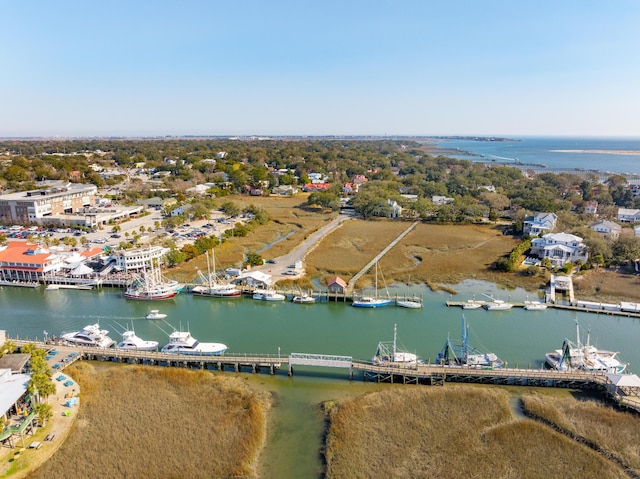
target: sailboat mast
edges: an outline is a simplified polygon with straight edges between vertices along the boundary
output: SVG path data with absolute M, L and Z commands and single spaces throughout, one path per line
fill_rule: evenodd
M 393 348 L 393 356 L 395 359 L 396 349 L 397 331 L 397 325 L 398 324 L 394 323 L 394 329 Z

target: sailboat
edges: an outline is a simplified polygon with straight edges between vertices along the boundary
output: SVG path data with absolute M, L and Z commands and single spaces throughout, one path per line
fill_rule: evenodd
M 397 325 L 394 323 L 394 334 L 392 342 L 379 342 L 375 353 L 372 359 L 373 365 L 389 365 L 416 368 L 418 363 L 418 359 L 416 354 L 397 350 Z
M 375 296 L 362 296 L 359 298 L 353 300 L 352 306 L 356 307 L 373 308 L 391 305 L 392 301 L 387 292 L 387 298 L 382 298 L 378 297 L 378 264 L 376 260 L 375 267 Z
M 207 262 L 207 271 L 208 273 L 206 277 L 198 270 L 198 274 L 203 284 L 192 288 L 192 293 L 198 296 L 219 297 L 223 298 L 240 297 L 243 292 L 234 285 L 230 283 L 224 283 L 219 281 L 216 275 L 215 258 L 213 249 L 211 252 L 211 261 L 213 270 L 212 274 L 208 252 L 205 253 Z
M 447 337 L 444 347 L 438 354 L 436 361 L 437 364 L 453 366 L 462 366 L 483 368 L 485 367 L 494 369 L 503 367 L 504 362 L 497 357 L 494 353 L 484 353 L 470 346 L 468 341 L 469 331 L 469 327 L 463 314 L 462 319 L 462 335 L 460 343 L 454 343 Z
M 496 299 L 489 295 L 482 293 L 487 297 L 491 299 L 492 301 L 486 303 L 482 306 L 487 310 L 496 311 L 510 310 L 513 306 L 513 303 L 505 302 L 504 300 Z

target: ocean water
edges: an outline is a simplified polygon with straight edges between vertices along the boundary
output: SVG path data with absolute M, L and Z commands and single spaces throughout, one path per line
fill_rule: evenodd
M 563 168 L 593 170 L 623 174 L 640 175 L 640 139 L 544 137 L 511 137 L 512 141 L 438 140 L 430 143 L 445 151 L 447 156 L 474 161 L 518 162 L 532 164 L 541 164 L 551 168 Z M 557 150 L 583 150 L 628 151 L 638 152 L 638 155 L 624 155 L 609 153 L 579 153 L 554 151 Z

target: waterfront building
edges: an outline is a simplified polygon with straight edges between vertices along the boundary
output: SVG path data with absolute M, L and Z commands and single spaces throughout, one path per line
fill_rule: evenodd
M 70 222 L 65 215 L 77 213 L 95 205 L 95 198 L 98 188 L 92 184 L 77 184 L 58 181 L 56 182 L 48 182 L 46 188 L 0 195 L 0 222 L 7 224 L 25 224 L 32 223 L 41 224 L 58 223 L 65 224 Z
M 0 279 L 4 281 L 12 281 L 31 282 L 42 281 L 45 276 L 54 274 L 62 268 L 64 263 L 62 257 L 39 245 L 27 242 L 12 241 L 3 246 L 0 246 Z
M 347 283 L 343 279 L 338 276 L 336 276 L 328 282 L 327 288 L 330 293 L 335 293 L 344 294 L 347 289 Z
M 539 238 L 534 238 L 532 241 L 531 254 L 537 256 L 541 259 L 548 258 L 554 267 L 562 268 L 567 262 L 575 262 L 578 260 L 586 261 L 588 257 L 587 248 L 583 241 L 583 238 L 567 233 L 548 233 Z
M 114 262 L 115 267 L 124 273 L 137 271 L 151 267 L 153 261 L 157 264 L 163 263 L 163 257 L 170 249 L 158 246 L 151 246 L 147 248 L 132 249 L 115 252 L 108 260 Z
M 523 233 L 533 237 L 543 234 L 549 233 L 555 229 L 558 217 L 555 213 L 549 213 L 539 212 L 534 215 L 526 217 L 523 223 Z

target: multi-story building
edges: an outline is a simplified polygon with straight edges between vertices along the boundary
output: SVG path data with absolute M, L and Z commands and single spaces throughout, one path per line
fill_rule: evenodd
M 28 282 L 41 281 L 47 276 L 59 271 L 63 265 L 63 260 L 61 256 L 51 252 L 49 250 L 34 244 L 26 242 L 13 241 L 5 245 L 0 247 L 0 279 L 6 281 L 19 281 Z
M 121 251 L 116 252 L 111 258 L 117 268 L 126 273 L 143 269 L 148 268 L 152 265 L 152 261 L 155 261 L 155 264 L 161 264 L 163 256 L 170 250 L 167 248 L 157 246 L 153 246 L 148 248 L 139 248 Z
M 555 228 L 557 220 L 557 215 L 554 213 L 549 213 L 539 212 L 534 215 L 526 217 L 523 223 L 523 233 L 532 236 L 537 236 L 542 234 L 549 233 Z
M 56 182 L 43 189 L 11 193 L 0 196 L 0 222 L 6 224 L 24 224 L 35 223 L 39 224 L 54 223 L 59 223 L 61 215 L 77 213 L 94 205 L 97 187 L 91 184 L 76 184 L 61 182 Z
M 541 259 L 548 258 L 554 267 L 562 268 L 567 262 L 575 262 L 578 260 L 586 261 L 588 257 L 587 248 L 583 241 L 583 238 L 567 233 L 549 233 L 532 240 L 531 254 L 537 256 Z

